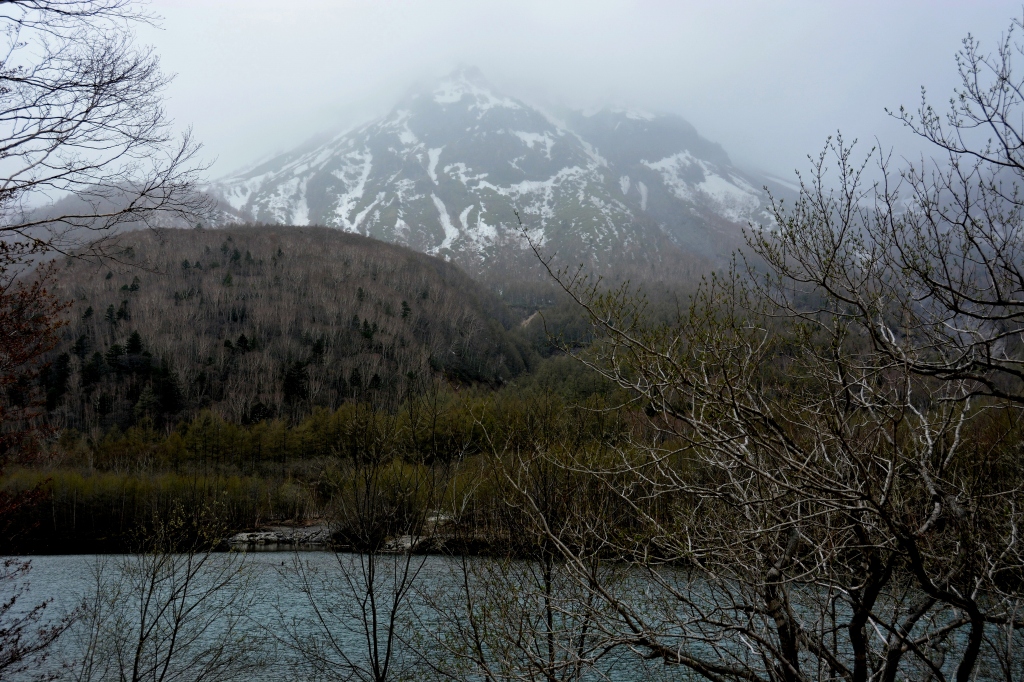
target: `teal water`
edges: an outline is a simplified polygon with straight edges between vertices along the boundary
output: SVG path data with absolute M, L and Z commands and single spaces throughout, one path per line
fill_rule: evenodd
M 202 649 L 224 635 L 246 655 L 205 677 L 214 680 L 281 680 L 372 679 L 371 651 L 376 643 L 379 658 L 388 645 L 389 621 L 394 591 L 411 585 L 394 620 L 389 679 L 482 679 L 478 669 L 452 652 L 460 648 L 455 634 L 466 622 L 460 614 L 463 559 L 439 556 L 413 557 L 407 568 L 416 572 L 415 582 L 402 579 L 405 556 L 380 556 L 372 577 L 362 556 L 323 552 L 256 552 L 241 556 L 225 554 L 213 555 L 208 573 L 217 575 L 227 562 L 239 561 L 245 580 L 240 586 L 241 600 L 201 625 L 192 650 L 170 663 L 166 676 L 150 675 L 147 680 L 197 680 L 203 667 Z M 126 557 L 114 556 L 65 555 L 32 557 L 27 592 L 19 598 L 24 607 L 50 599 L 47 612 L 52 619 L 72 612 L 95 593 L 98 571 L 115 583 L 124 582 L 117 570 Z M 82 662 L 87 656 L 90 630 L 80 621 L 53 646 L 44 668 L 63 679 L 86 680 L 119 679 L 113 668 L 83 675 Z M 622 682 L 662 678 L 657 667 L 649 667 L 626 651 L 602 656 L 596 669 L 578 679 L 610 679 Z M 529 673 L 530 647 L 543 663 L 548 660 L 540 641 L 519 651 L 506 651 L 497 646 L 487 652 L 489 664 L 506 674 Z M 106 637 L 112 631 L 125 632 L 138 622 L 140 600 L 137 591 L 125 590 L 108 607 Z M 511 629 L 530 624 L 529 604 L 520 612 L 512 613 Z M 565 662 L 558 679 L 575 679 L 576 667 Z M 109 647 L 96 656 L 108 665 L 117 658 Z M 494 595 L 507 606 L 518 600 L 507 593 Z M 379 617 L 374 638 L 372 618 L 374 602 Z M 372 579 L 375 588 L 372 601 L 366 588 Z M 124 613 L 110 615 L 115 605 L 123 607 Z M 573 654 L 562 652 L 558 657 L 569 661 Z
M 211 555 L 209 565 L 196 576 L 196 588 L 217 576 L 230 576 L 230 587 L 199 607 L 184 602 L 171 607 L 184 611 L 186 642 L 165 667 L 145 679 L 166 682 L 205 679 L 227 682 L 235 680 L 372 680 L 373 648 L 379 662 L 391 641 L 390 680 L 483 679 L 479 666 L 469 662 L 465 636 L 478 626 L 467 619 L 465 587 L 470 580 L 476 613 L 488 615 L 485 649 L 478 652 L 496 679 L 538 679 L 537 665 L 550 665 L 546 638 L 530 635 L 544 630 L 535 565 L 520 562 L 495 573 L 484 560 L 440 556 L 418 557 L 382 556 L 372 567 L 359 555 L 312 551 Z M 89 630 L 83 618 L 56 643 L 45 665 L 17 678 L 27 680 L 40 671 L 82 682 L 118 679 L 111 665 L 126 650 L 92 645 L 100 665 L 90 674 L 81 667 L 90 648 L 88 633 L 102 632 L 106 641 L 135 632 L 141 602 L 139 584 L 127 585 L 121 566 L 134 565 L 132 556 L 65 555 L 32 557 L 26 591 L 16 604 L 21 610 L 48 599 L 47 618 L 56 619 L 73 612 L 97 592 L 97 574 L 106 576 L 107 599 L 102 628 Z M 572 585 L 564 582 L 555 590 L 566 590 L 564 600 L 555 602 L 556 680 L 612 680 L 616 682 L 689 678 L 683 669 L 644 661 L 624 647 L 599 655 L 599 649 L 585 651 L 585 657 L 598 659 L 583 669 L 576 665 L 581 624 L 573 619 Z M 670 601 L 638 573 L 624 582 L 652 617 L 662 612 L 669 632 L 679 622 Z M 987 650 L 975 680 L 1007 679 Z M 208 654 L 220 641 L 227 642 L 228 654 L 219 661 Z M 393 621 L 389 621 L 396 590 L 404 590 Z M 166 631 L 148 658 L 161 659 Z M 957 655 L 952 651 L 943 671 L 950 676 Z M 12 586 L 0 583 L 0 599 L 6 599 Z M 415 572 L 415 580 L 402 579 L 405 568 Z M 1024 671 L 1018 660 L 1010 679 Z

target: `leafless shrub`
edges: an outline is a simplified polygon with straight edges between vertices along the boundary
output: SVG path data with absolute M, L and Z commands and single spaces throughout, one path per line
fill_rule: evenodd
M 143 552 L 107 559 L 99 558 L 94 566 L 92 588 L 83 600 L 79 616 L 66 647 L 68 678 L 81 682 L 115 680 L 123 681 L 230 680 L 252 672 L 265 663 L 261 631 L 248 620 L 255 596 L 254 575 L 240 553 L 214 551 L 224 532 L 206 513 L 190 520 L 181 510 L 166 522 L 156 524 Z

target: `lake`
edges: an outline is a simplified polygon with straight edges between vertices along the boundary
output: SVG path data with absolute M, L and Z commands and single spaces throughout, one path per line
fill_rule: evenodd
M 312 551 L 298 552 L 216 553 L 190 561 L 188 556 L 74 555 L 32 557 L 27 591 L 17 602 L 22 610 L 50 598 L 49 615 L 54 618 L 89 603 L 83 617 L 56 643 L 44 670 L 80 682 L 119 679 L 118 668 L 141 668 L 146 680 L 312 680 L 380 678 L 386 667 L 389 680 L 481 679 L 485 666 L 493 679 L 537 679 L 540 668 L 554 669 L 556 679 L 638 681 L 687 678 L 683 669 L 644 661 L 623 646 L 606 652 L 592 620 L 581 617 L 579 586 L 556 572 L 547 601 L 539 563 L 439 556 L 382 555 L 371 561 L 364 555 Z M 651 614 L 670 605 L 640 572 L 630 572 L 624 582 Z M 997 679 L 998 664 L 985 652 L 977 679 Z M 951 674 L 955 654 L 942 665 Z M 667 608 L 665 624 L 675 618 Z M 32 679 L 29 673 L 13 679 Z
M 393 679 L 481 679 L 466 640 L 465 600 L 459 586 L 471 580 L 479 591 L 474 597 L 491 609 L 500 608 L 507 628 L 541 628 L 540 603 L 531 594 L 531 586 L 539 584 L 530 563 L 512 562 L 497 574 L 478 560 L 439 556 L 419 557 L 385 555 L 370 564 L 360 555 L 312 551 L 210 555 L 209 563 L 194 572 L 192 590 L 198 596 L 221 579 L 225 587 L 208 601 L 173 597 L 175 590 L 183 590 L 191 568 L 183 555 L 175 566 L 157 566 L 137 557 L 101 555 L 32 556 L 27 591 L 19 601 L 23 608 L 51 598 L 50 616 L 69 613 L 92 596 L 91 609 L 102 618 L 84 618 L 56 643 L 46 668 L 69 680 L 114 680 L 116 663 L 132 656 L 139 638 L 130 633 L 143 619 L 153 627 L 153 636 L 142 659 L 154 669 L 145 679 L 194 680 L 199 669 L 211 680 L 368 679 L 386 663 Z M 503 644 L 497 627 L 484 642 L 485 660 L 475 660 L 509 676 L 529 671 L 532 657 L 543 666 L 554 661 L 562 679 L 572 677 L 580 624 L 564 613 L 556 616 L 555 653 L 549 657 L 543 637 L 517 649 Z M 625 681 L 662 679 L 664 666 L 648 666 L 629 653 L 601 655 L 594 673 L 581 678 Z M 152 601 L 172 604 L 161 617 L 141 616 L 146 595 Z M 178 650 L 169 655 L 167 641 L 179 637 Z M 386 657 L 389 630 L 394 632 L 390 657 Z M 81 671 L 92 651 L 93 670 Z M 104 599 L 96 601 L 97 584 L 103 584 Z M 191 615 L 195 623 L 172 627 Z M 372 641 L 377 643 L 378 656 L 369 655 Z M 166 676 L 159 677 L 160 666 L 168 661 Z M 403 608 L 392 609 L 396 593 Z

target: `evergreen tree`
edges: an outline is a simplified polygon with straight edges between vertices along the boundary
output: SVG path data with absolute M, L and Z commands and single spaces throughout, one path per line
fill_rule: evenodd
M 103 356 L 99 351 L 95 351 L 90 360 L 83 365 L 81 373 L 81 380 L 83 387 L 88 387 L 100 381 L 102 377 L 104 363 Z
M 124 351 L 129 355 L 140 355 L 143 351 L 143 345 L 141 337 L 138 331 L 133 331 L 128 340 Z
M 284 379 L 283 388 L 284 397 L 286 401 L 297 401 L 305 398 L 306 394 L 307 380 L 306 364 L 298 361 L 291 364 L 286 371 Z
M 112 369 L 116 371 L 122 368 L 125 351 L 124 347 L 115 343 L 108 349 L 105 355 L 106 364 Z
M 55 408 L 59 400 L 67 390 L 67 382 L 71 375 L 70 362 L 70 356 L 66 353 L 61 353 L 51 367 L 45 368 L 42 373 L 43 382 L 46 387 L 46 408 L 51 410 Z
M 150 384 L 147 384 L 141 393 L 133 409 L 134 416 L 136 421 L 140 421 L 145 418 L 152 419 L 158 410 L 159 406 L 159 401 Z
M 87 336 L 83 334 L 79 336 L 74 345 L 71 352 L 81 360 L 83 360 L 88 351 L 89 345 L 89 341 Z

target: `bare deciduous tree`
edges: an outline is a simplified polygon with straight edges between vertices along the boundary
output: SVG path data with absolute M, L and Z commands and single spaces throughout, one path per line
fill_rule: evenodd
M 590 589 L 573 579 L 551 534 L 573 544 L 585 534 L 573 526 L 582 504 L 600 505 L 603 491 L 552 455 L 561 443 L 550 443 L 549 427 L 526 431 L 512 427 L 502 443 L 489 443 L 498 456 L 490 458 L 487 466 L 494 473 L 508 535 L 504 543 L 494 543 L 488 556 L 455 558 L 450 574 L 437 576 L 421 592 L 430 609 L 418 624 L 429 669 L 440 679 L 463 680 L 566 682 L 585 679 L 604 679 L 616 668 L 617 651 L 597 626 L 597 611 L 606 607 Z M 589 569 L 608 582 L 615 581 L 616 570 L 593 556 Z M 526 408 L 537 421 L 557 421 L 541 407 Z M 640 666 L 631 666 L 631 677 L 638 680 Z M 459 509 L 451 509 L 456 521 Z
M 67 628 L 72 620 L 70 616 L 47 622 L 45 618 L 50 602 L 37 603 L 24 610 L 21 598 L 25 595 L 27 586 L 23 581 L 30 569 L 29 562 L 7 557 L 0 564 L 0 585 L 3 589 L 0 605 L 0 676 L 13 677 L 34 670 L 38 671 L 48 656 L 50 646 Z M 46 675 L 40 675 L 44 680 Z
M 7 0 L 0 4 L 0 313 L 0 457 L 33 430 L 31 407 L 37 404 L 28 385 L 40 357 L 54 345 L 62 304 L 47 290 L 51 271 L 44 268 L 31 282 L 18 280 L 42 258 L 76 247 L 97 236 L 108 238 L 129 223 L 152 225 L 165 213 L 187 217 L 206 210 L 206 201 L 194 190 L 199 167 L 194 163 L 198 147 L 186 132 L 177 142 L 161 102 L 167 80 L 153 51 L 135 46 L 130 26 L 153 21 L 131 0 Z M 0 631 L 17 638 L 8 654 L 29 647 L 24 623 L 6 610 L 0 614 Z M 52 641 L 59 629 L 40 633 L 39 646 Z M 95 254 L 105 250 L 102 240 L 91 249 Z
M 1020 599 L 1013 585 L 1023 561 L 1017 544 L 1019 477 L 1012 474 L 1018 457 L 1010 442 L 1018 431 L 1015 414 L 970 402 L 965 382 L 924 380 L 874 350 L 838 315 L 821 315 L 816 326 L 786 324 L 738 276 L 711 284 L 677 325 L 647 328 L 635 297 L 623 291 L 606 296 L 579 280 L 566 282 L 605 334 L 586 361 L 634 393 L 650 415 L 655 437 L 620 444 L 615 464 L 574 463 L 572 467 L 593 472 L 633 510 L 643 532 L 626 535 L 582 513 L 579 538 L 548 532 L 580 582 L 612 609 L 597 621 L 610 640 L 689 669 L 709 679 L 895 679 L 898 674 L 966 680 L 974 673 L 989 625 L 1019 624 Z M 618 590 L 596 578 L 591 564 L 605 552 L 630 558 L 646 571 L 646 590 Z M 533 503 L 536 516 L 545 517 L 541 503 Z M 601 542 L 584 542 L 593 533 Z
M 161 100 L 168 81 L 151 49 L 136 46 L 130 26 L 155 21 L 132 0 L 11 0 L 0 5 L 0 31 L 4 35 L 0 57 L 0 237 L 5 241 L 28 241 L 62 252 L 98 235 L 108 236 L 125 224 L 155 225 L 168 213 L 191 219 L 207 208 L 206 201 L 194 190 L 200 167 L 194 162 L 198 147 L 186 132 L 177 142 Z
M 320 679 L 355 680 L 366 682 L 413 679 L 418 657 L 411 643 L 417 585 L 428 559 L 422 551 L 432 529 L 432 512 L 444 496 L 449 472 L 442 466 L 431 467 L 402 459 L 394 446 L 396 418 L 366 410 L 364 422 L 358 428 L 364 433 L 359 451 L 347 462 L 341 462 L 330 482 L 334 491 L 329 518 L 334 537 L 342 544 L 327 566 L 295 556 L 292 567 L 296 583 L 312 613 L 304 622 L 290 624 L 287 638 L 313 678 Z
M 711 279 L 673 324 L 651 324 L 642 297 L 625 287 L 610 291 L 576 271 L 551 273 L 588 314 L 599 339 L 582 360 L 629 391 L 648 416 L 655 436 L 620 444 L 615 465 L 575 464 L 604 480 L 643 522 L 642 534 L 605 533 L 597 521 L 579 524 L 603 539 L 602 551 L 631 557 L 650 587 L 639 593 L 595 580 L 585 544 L 553 534 L 576 577 L 615 614 L 597 619 L 609 640 L 714 680 L 856 680 L 1014 678 L 1024 643 L 1020 588 L 1024 559 L 1019 542 L 1021 361 L 1020 295 L 1024 288 L 1019 152 L 1020 89 L 1009 66 L 1015 44 L 1007 36 L 996 58 L 983 57 L 969 38 L 959 59 L 964 85 L 944 122 L 926 103 L 916 118 L 901 112 L 904 121 L 948 154 L 928 172 L 912 166 L 899 179 L 868 186 L 841 139 L 820 156 L 793 209 L 775 205 L 775 224 L 752 231 L 748 244 L 759 260 Z M 992 141 L 975 138 L 982 126 Z
M 1024 324 L 1024 201 L 1022 194 L 1024 135 L 1020 118 L 1024 108 L 1024 79 L 1013 71 L 1013 59 L 1024 51 L 1016 35 L 1023 25 L 1014 20 L 994 55 L 984 54 L 978 41 L 968 35 L 956 59 L 961 83 L 944 115 L 934 109 L 923 96 L 916 113 L 902 108 L 893 115 L 937 149 L 937 156 L 895 170 L 889 158 L 881 158 L 881 181 L 869 182 L 863 174 L 868 159 L 858 164 L 841 138 L 830 144 L 813 163 L 811 175 L 803 181 L 799 200 L 791 209 L 775 206 L 776 226 L 751 233 L 750 245 L 776 279 L 764 291 L 779 305 L 796 316 L 816 315 L 808 295 L 819 298 L 867 333 L 873 348 L 921 375 L 968 382 L 969 394 L 1002 397 L 1019 403 L 1024 401 L 1021 340 Z

